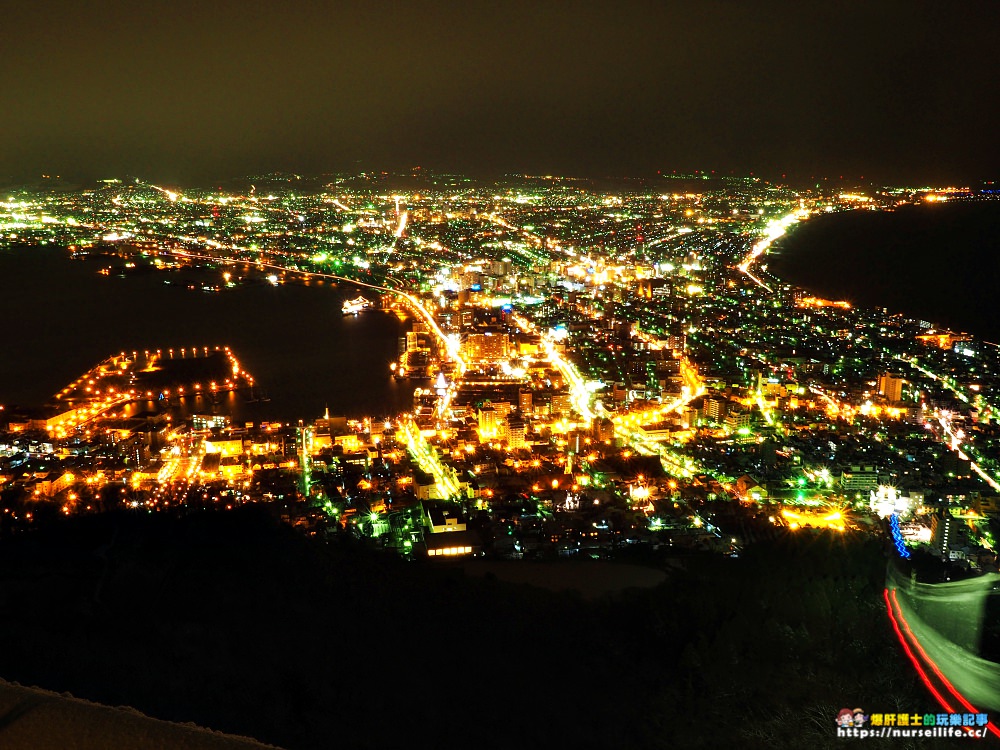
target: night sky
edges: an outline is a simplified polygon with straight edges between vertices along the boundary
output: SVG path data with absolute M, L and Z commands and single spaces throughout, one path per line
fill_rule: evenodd
M 1000 3 L 876 0 L 839 2 L 712 0 L 693 2 L 334 2 L 189 1 L 159 2 L 6 2 L 0 10 L 0 178 L 59 174 L 71 180 L 130 175 L 181 183 L 276 170 L 314 173 L 341 170 L 428 168 L 487 176 L 507 172 L 621 176 L 702 170 L 807 179 L 815 175 L 895 182 L 975 182 L 1000 173 L 998 38 Z

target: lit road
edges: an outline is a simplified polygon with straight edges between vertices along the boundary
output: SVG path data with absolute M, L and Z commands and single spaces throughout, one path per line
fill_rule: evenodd
M 57 435 L 64 436 L 66 431 L 84 427 L 108 412 L 135 399 L 135 395 L 125 394 L 120 394 L 113 397 L 93 400 L 88 404 L 79 406 L 59 419 L 50 420 L 49 429 Z
M 455 470 L 442 462 L 435 449 L 426 441 L 421 433 L 419 426 L 414 423 L 412 419 L 407 417 L 400 421 L 403 439 L 409 453 L 420 469 L 433 477 L 442 495 L 447 499 L 454 499 L 461 496 L 461 488 Z
M 197 470 L 203 457 L 199 454 L 191 456 L 173 456 L 165 461 L 158 474 L 157 480 L 158 484 L 170 484 L 175 482 L 191 480 L 197 476 Z
M 540 339 L 546 358 L 554 365 L 563 377 L 568 387 L 573 407 L 586 423 L 592 422 L 596 415 L 593 404 L 595 391 L 602 387 L 599 382 L 586 380 L 576 367 L 569 361 L 556 349 L 557 343 L 550 332 L 543 332 Z M 520 315 L 514 314 L 512 319 L 522 331 L 535 334 L 539 333 L 537 326 L 531 321 Z
M 654 409 L 628 415 L 616 415 L 613 419 L 615 426 L 615 433 L 641 454 L 659 456 L 664 470 L 674 477 L 689 478 L 707 471 L 693 459 L 657 440 L 650 438 L 641 427 L 661 421 L 670 413 L 680 411 L 691 401 L 703 395 L 706 390 L 695 366 L 684 357 L 681 361 L 682 394 L 672 402 Z
M 768 291 L 772 291 L 769 286 L 750 271 L 754 263 L 765 253 L 775 240 L 784 235 L 789 227 L 801 218 L 801 212 L 795 212 L 777 220 L 770 221 L 765 228 L 763 237 L 754 244 L 745 259 L 737 266 L 739 270 L 764 289 Z
M 399 203 L 397 199 L 396 210 L 399 217 L 397 226 L 393 233 L 393 240 L 386 253 L 386 260 L 396 249 L 399 241 L 402 237 L 406 229 L 408 218 L 408 211 L 404 210 L 399 213 Z
M 595 417 L 595 412 L 593 408 L 594 393 L 600 384 L 584 379 L 575 366 L 561 355 L 555 348 L 556 342 L 546 333 L 541 339 L 543 347 L 550 362 L 559 370 L 567 384 L 573 406 L 588 425 Z
M 189 491 L 198 485 L 199 480 L 198 471 L 203 455 L 199 453 L 187 456 L 172 456 L 164 462 L 156 479 L 157 486 L 152 496 L 148 502 L 151 506 L 157 506 L 163 508 L 184 503 Z
M 639 411 L 615 415 L 612 419 L 617 425 L 634 427 L 651 425 L 663 421 L 669 414 L 679 412 L 690 402 L 706 393 L 704 383 L 698 373 L 697 367 L 685 357 L 680 360 L 680 372 L 683 385 L 681 394 L 670 402 Z
M 941 376 L 934 372 L 920 365 L 914 357 L 908 357 L 901 355 L 897 355 L 896 359 L 906 363 L 926 376 L 937 382 L 950 391 L 958 398 L 966 403 L 970 402 L 968 395 L 956 386 L 949 378 Z
M 971 441 L 963 443 L 966 434 L 961 430 L 955 430 L 951 424 L 950 413 L 939 411 L 936 416 L 947 440 L 946 444 L 963 460 L 969 461 L 971 469 L 995 491 L 1000 491 L 1000 483 L 986 472 L 974 459 L 982 460 Z
M 672 476 L 687 478 L 706 472 L 696 461 L 680 452 L 650 438 L 642 431 L 639 419 L 629 420 L 614 416 L 599 405 L 594 407 L 594 392 L 600 387 L 600 383 L 586 380 L 574 365 L 563 357 L 555 348 L 556 341 L 546 332 L 541 338 L 546 355 L 562 374 L 568 386 L 574 407 L 588 423 L 598 417 L 611 417 L 615 423 L 615 433 L 642 455 L 658 455 L 665 471 Z M 656 410 L 657 417 L 649 416 L 650 420 L 657 421 L 670 412 L 679 409 L 704 392 L 704 387 L 695 367 L 684 359 L 682 363 L 682 374 L 686 391 L 679 399 Z M 537 333 L 538 329 L 532 322 L 517 314 L 511 317 L 523 331 Z
M 943 430 L 947 446 L 958 454 L 961 459 L 968 460 L 973 471 L 995 491 L 1000 491 L 1000 482 L 997 477 L 988 473 L 982 466 L 982 458 L 972 442 L 971 438 L 967 439 L 965 434 L 960 430 L 953 430 L 950 421 L 950 415 L 939 411 L 936 416 Z M 906 363 L 924 375 L 938 383 L 951 392 L 960 400 L 968 404 L 970 400 L 968 394 L 956 386 L 952 379 L 940 375 L 920 365 L 915 358 L 897 355 L 897 359 Z M 996 410 L 984 400 L 983 407 L 983 417 L 987 419 L 996 417 Z

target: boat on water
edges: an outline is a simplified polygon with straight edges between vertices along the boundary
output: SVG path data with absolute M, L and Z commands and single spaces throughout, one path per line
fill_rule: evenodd
M 342 310 L 344 315 L 356 315 L 363 311 L 372 307 L 372 302 L 363 296 L 359 296 L 353 299 L 347 300 L 343 303 Z

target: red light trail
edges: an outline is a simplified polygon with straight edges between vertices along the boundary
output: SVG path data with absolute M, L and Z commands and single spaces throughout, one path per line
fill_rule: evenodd
M 889 589 L 885 588 L 884 594 L 888 615 L 898 638 L 906 654 L 913 664 L 921 680 L 942 706 L 950 713 L 955 713 L 954 709 L 945 699 L 934 684 L 910 647 L 910 640 L 930 668 L 947 689 L 962 705 L 968 711 L 974 713 L 980 713 L 952 684 L 944 675 L 936 664 L 928 655 L 919 642 L 906 620 L 896 598 L 896 591 L 892 590 L 891 599 Z M 992 722 L 988 722 L 986 728 L 996 736 L 1000 738 L 1000 730 Z M 899 626 L 901 621 L 909 639 L 903 633 Z M 892 606 L 895 605 L 895 614 Z

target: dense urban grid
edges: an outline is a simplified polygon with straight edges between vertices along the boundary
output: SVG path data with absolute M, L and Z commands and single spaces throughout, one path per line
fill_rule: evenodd
M 214 528 L 211 544 L 273 560 L 278 536 L 263 545 L 245 513 L 264 513 L 295 539 L 356 560 L 369 555 L 415 571 L 397 558 L 426 561 L 430 572 L 482 557 L 545 576 L 529 561 L 615 559 L 688 572 L 673 582 L 668 602 L 653 597 L 606 616 L 629 621 L 639 607 L 657 612 L 632 624 L 636 632 L 684 645 L 670 660 L 690 691 L 651 675 L 629 677 L 630 683 L 678 707 L 656 714 L 715 716 L 696 696 L 723 695 L 735 668 L 751 703 L 769 681 L 759 676 L 761 643 L 838 682 L 843 643 L 866 654 L 865 683 L 890 685 L 900 667 L 885 661 L 885 614 L 918 676 L 948 714 L 876 713 L 880 726 L 1000 734 L 983 711 L 997 708 L 999 634 L 990 611 L 1000 502 L 999 347 L 973 335 L 892 312 L 823 298 L 783 281 L 769 268 L 774 242 L 818 213 L 889 210 L 927 202 L 992 200 L 994 191 L 962 188 L 794 189 L 762 180 L 697 174 L 628 182 L 517 175 L 489 184 L 417 169 L 405 174 L 261 175 L 207 191 L 112 179 L 82 191 L 57 181 L 0 192 L 0 249 L 16 256 L 51 246 L 104 277 L 142 275 L 213 296 L 256 285 L 312 287 L 345 316 L 394 315 L 402 331 L 396 358 L 383 364 L 413 398 L 405 413 L 246 420 L 237 406 L 270 399 L 231 346 L 205 342 L 113 352 L 41 404 L 0 404 L 0 535 L 13 541 L 68 524 L 114 518 L 113 546 L 124 522 L 176 523 L 179 531 L 226 517 L 233 525 Z M 309 745 L 323 724 L 300 723 L 292 707 L 258 723 L 260 735 Z M 320 583 L 327 561 L 303 578 L 356 602 L 339 571 Z M 368 629 L 407 597 L 399 590 L 356 619 Z M 219 706 L 205 721 L 240 731 L 258 725 Z M 537 610 L 567 622 L 585 611 L 556 601 Z M 173 708 L 169 696 L 144 703 L 170 715 L 191 716 L 184 699 Z M 659 735 L 652 722 L 634 721 L 635 737 Z M 578 670 L 577 648 L 548 644 L 542 653 L 570 653 Z M 765 597 L 753 594 L 783 575 L 787 581 Z M 97 602 L 110 568 L 106 556 L 93 601 Z M 495 607 L 472 586 L 467 601 Z M 251 693 L 271 686 L 248 675 Z M 571 689 L 564 698 L 575 705 L 585 694 Z M 327 672 L 334 651 L 314 668 Z M 208 694 L 191 705 L 217 705 Z M 601 669 L 619 668 L 613 653 Z
M 137 181 L 106 180 L 94 189 L 43 188 L 5 192 L 0 203 L 0 245 L 28 254 L 37 245 L 58 245 L 107 274 L 147 265 L 166 274 L 194 266 L 211 272 L 210 293 L 249 283 L 339 285 L 345 290 L 344 315 L 391 311 L 409 323 L 398 361 L 389 363 L 397 378 L 418 380 L 411 411 L 389 419 L 304 415 L 299 423 L 233 423 L 218 407 L 222 392 L 256 398 L 254 380 L 226 347 L 117 352 L 70 384 L 42 408 L 3 407 L 0 453 L 3 531 L 17 531 L 55 515 L 96 513 L 113 507 L 169 511 L 267 502 L 279 505 L 283 517 L 312 534 L 361 536 L 406 556 L 608 557 L 631 545 L 709 550 L 734 556 L 754 540 L 805 527 L 896 535 L 969 569 L 997 569 L 989 517 L 997 512 L 1000 446 L 995 389 L 1000 370 L 998 346 L 893 313 L 817 298 L 768 272 L 768 247 L 795 224 L 821 212 L 892 209 L 912 202 L 980 199 L 968 189 L 794 190 L 757 179 L 690 175 L 647 184 L 604 186 L 570 178 L 517 176 L 492 185 L 416 170 L 408 175 L 259 176 L 234 189 L 178 191 Z M 183 420 L 173 409 L 184 398 L 204 413 Z

